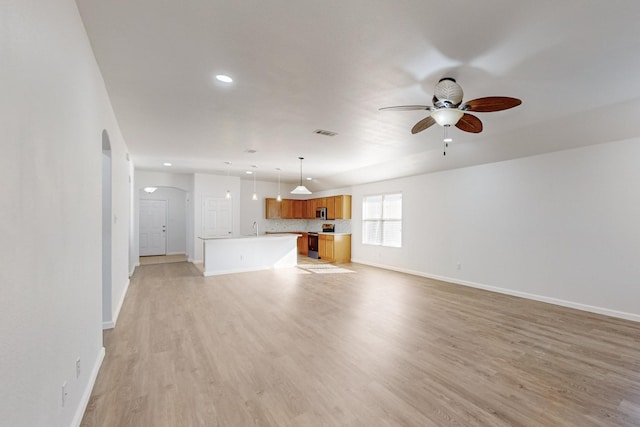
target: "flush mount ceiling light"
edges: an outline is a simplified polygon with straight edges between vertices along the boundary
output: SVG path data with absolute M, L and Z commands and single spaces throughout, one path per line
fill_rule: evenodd
M 295 189 L 291 191 L 291 194 L 302 194 L 306 195 L 311 194 L 313 193 L 307 189 L 302 183 L 302 162 L 304 159 L 303 157 L 299 157 L 300 163 L 300 180 L 299 185 Z
M 157 187 L 145 187 L 144 190 L 146 193 L 152 193 L 156 191 L 157 189 Z
M 229 83 L 233 82 L 233 79 L 226 75 L 220 74 L 215 76 L 217 80 L 218 80 L 225 83 Z

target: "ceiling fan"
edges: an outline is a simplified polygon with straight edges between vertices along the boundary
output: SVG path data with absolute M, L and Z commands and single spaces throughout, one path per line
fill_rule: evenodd
M 473 133 L 480 133 L 483 129 L 482 121 L 467 112 L 491 112 L 509 109 L 520 105 L 522 101 L 516 98 L 497 96 L 479 98 L 462 103 L 463 93 L 462 89 L 453 78 L 447 77 L 441 79 L 435 87 L 433 99 L 433 106 L 421 105 L 413 105 L 397 106 L 380 108 L 381 111 L 396 111 L 425 110 L 430 111 L 430 115 L 416 123 L 411 130 L 413 135 L 424 130 L 436 123 L 445 128 L 445 143 L 452 141 L 447 136 L 447 129 L 454 124 L 460 130 Z

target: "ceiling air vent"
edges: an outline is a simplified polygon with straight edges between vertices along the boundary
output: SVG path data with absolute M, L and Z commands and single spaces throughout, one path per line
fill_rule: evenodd
M 325 130 L 320 129 L 316 129 L 313 133 L 325 136 L 329 136 L 331 137 L 337 135 L 337 134 L 338 133 Z

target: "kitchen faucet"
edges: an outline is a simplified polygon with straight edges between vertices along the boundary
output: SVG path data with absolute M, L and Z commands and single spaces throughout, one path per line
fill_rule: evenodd
M 253 227 L 255 230 L 256 237 L 258 237 L 259 229 L 258 231 L 259 227 L 257 221 L 255 221 L 254 220 Z

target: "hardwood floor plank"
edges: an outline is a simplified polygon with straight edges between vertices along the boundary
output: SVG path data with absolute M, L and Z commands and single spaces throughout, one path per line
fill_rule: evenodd
M 232 426 L 493 426 L 640 426 L 640 324 L 632 322 L 356 264 L 345 265 L 353 274 L 301 274 L 297 268 L 209 277 L 205 278 L 191 263 L 175 263 L 140 266 L 134 275 L 116 328 L 105 332 L 106 355 L 81 426 Z

